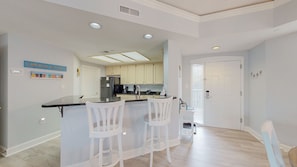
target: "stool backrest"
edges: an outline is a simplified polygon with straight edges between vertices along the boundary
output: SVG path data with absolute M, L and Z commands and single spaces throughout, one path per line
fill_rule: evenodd
M 165 125 L 169 123 L 171 118 L 171 113 L 172 107 L 173 97 L 168 97 L 170 98 L 148 98 L 148 107 L 149 115 L 148 113 L 149 120 L 149 124 L 152 125 L 160 126 Z
M 123 119 L 123 113 L 125 104 L 125 100 L 120 100 L 122 101 L 103 103 L 98 103 L 86 102 L 87 111 L 88 113 L 88 117 L 89 131 L 90 137 L 107 137 L 121 133 L 122 129 Z
M 285 166 L 282 155 L 279 145 L 279 142 L 275 131 L 273 125 L 272 121 L 265 121 L 261 128 L 262 130 L 262 135 L 265 146 L 266 151 L 267 155 L 270 165 L 270 167 L 285 167 Z

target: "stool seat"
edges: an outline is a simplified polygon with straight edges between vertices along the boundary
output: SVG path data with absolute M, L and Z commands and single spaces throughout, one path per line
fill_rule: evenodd
M 144 132 L 144 142 L 143 146 L 144 150 L 144 154 L 146 151 L 146 147 L 147 143 L 150 143 L 149 151 L 150 153 L 150 167 L 152 167 L 153 163 L 153 152 L 156 151 L 160 151 L 166 149 L 167 153 L 167 159 L 171 164 L 171 159 L 169 147 L 168 130 L 168 124 L 170 123 L 171 117 L 171 113 L 172 107 L 173 97 L 168 97 L 170 98 L 162 98 L 158 99 L 150 98 L 148 100 L 148 113 L 144 118 L 144 125 L 145 123 Z M 165 136 L 162 136 L 165 139 L 161 140 L 161 127 L 162 128 L 164 128 L 165 133 Z M 151 138 L 147 139 L 147 135 L 148 127 L 150 127 L 151 132 L 150 137 Z M 158 133 L 156 137 L 154 131 L 156 127 L 158 131 Z
M 106 167 L 110 167 L 114 166 L 119 162 L 121 167 L 123 167 L 122 146 L 122 136 L 123 114 L 125 104 L 124 100 L 116 102 L 98 103 L 86 102 L 86 106 L 88 115 L 89 135 L 91 141 L 90 148 L 90 156 L 89 161 L 92 166 Z M 113 147 L 113 137 L 116 137 L 118 150 L 116 152 Z M 99 151 L 95 155 L 95 149 Z M 95 141 L 98 142 L 95 145 Z

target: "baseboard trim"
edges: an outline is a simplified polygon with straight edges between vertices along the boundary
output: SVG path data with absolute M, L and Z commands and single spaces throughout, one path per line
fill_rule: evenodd
M 3 156 L 6 157 L 7 157 L 22 151 L 33 147 L 46 142 L 55 138 L 59 137 L 61 132 L 59 131 L 57 131 L 35 139 L 28 141 L 16 146 L 14 146 L 10 148 L 5 149 L 4 152 Z
M 147 149 L 143 155 L 143 148 L 141 147 L 136 149 L 125 151 L 123 153 L 123 160 L 125 160 L 133 158 L 144 155 L 145 154 L 149 153 Z M 81 162 L 79 163 L 66 166 L 67 167 L 83 167 L 90 166 L 90 162 L 88 161 L 84 161 L 86 162 Z M 181 143 L 179 139 L 177 138 L 175 139 L 173 139 L 169 140 L 169 146 L 172 147 L 179 145 Z
M 263 140 L 261 136 L 261 135 L 254 130 L 252 128 L 248 127 L 245 126 L 243 130 L 249 133 L 257 139 L 257 140 L 263 144 L 264 144 Z M 280 143 L 280 147 L 283 151 L 287 152 L 293 147 Z
M 4 146 L 0 145 L 0 155 L 5 157 L 6 152 L 6 148 Z
M 245 125 L 243 130 L 249 133 L 254 137 L 260 142 L 264 144 L 263 141 L 262 137 L 261 136 L 261 135 L 251 128 L 246 126 Z

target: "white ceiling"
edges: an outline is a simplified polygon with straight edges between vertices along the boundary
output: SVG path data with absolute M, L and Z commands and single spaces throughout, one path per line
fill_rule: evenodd
M 196 55 L 215 52 L 209 49 L 214 45 L 221 45 L 222 49 L 216 52 L 224 52 L 246 50 L 269 38 L 294 31 L 297 27 L 295 23 L 289 24 L 275 28 L 271 27 L 256 29 L 251 31 L 245 32 L 232 33 L 227 35 L 196 37 L 191 37 L 165 30 L 150 27 L 97 14 L 55 4 L 40 0 L 0 0 L 0 33 L 9 33 L 16 34 L 38 39 L 73 52 L 83 61 L 105 65 L 109 64 L 88 58 L 91 56 L 100 55 L 107 51 L 111 53 L 115 53 L 133 51 L 138 51 L 150 59 L 154 62 L 162 61 L 163 50 L 162 52 L 163 43 L 169 39 L 177 41 L 180 45 L 183 56 Z M 169 4 L 199 15 L 220 11 L 224 11 L 233 8 L 238 8 L 256 3 L 262 3 L 267 2 L 264 0 L 232 0 L 225 1 L 219 0 L 209 0 L 205 1 L 199 0 L 191 0 L 185 1 L 175 0 L 159 0 L 158 3 L 165 6 Z M 91 29 L 87 24 L 95 20 L 101 23 L 103 28 L 100 30 Z M 154 38 L 150 40 L 143 39 L 143 35 L 148 32 L 153 34 Z M 157 2 L 149 0 L 153 3 Z
M 157 0 L 157 1 L 170 5 L 179 9 L 184 10 L 197 15 L 202 16 L 216 13 L 230 10 L 237 9 L 245 7 L 259 4 L 274 1 L 272 0 L 188 0 L 184 1 L 178 0 Z

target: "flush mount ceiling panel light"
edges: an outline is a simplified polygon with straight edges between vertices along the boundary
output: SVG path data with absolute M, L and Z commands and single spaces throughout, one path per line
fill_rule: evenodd
M 124 62 L 134 62 L 136 61 L 132 59 L 125 56 L 121 54 L 113 54 L 109 55 L 105 55 L 107 56 L 114 59 Z
M 89 24 L 90 27 L 94 29 L 100 29 L 101 27 L 101 25 L 99 23 L 93 22 Z
M 123 63 L 139 62 L 148 61 L 150 60 L 137 52 L 125 52 L 127 53 L 112 54 L 106 55 L 94 56 L 90 57 L 92 58 L 98 59 L 109 63 L 118 63 L 125 62 Z
M 128 57 L 137 61 L 148 61 L 150 60 L 137 52 L 127 52 L 125 53 L 121 53 L 124 55 Z
M 106 56 L 93 56 L 91 57 L 97 59 L 110 63 L 120 63 L 120 61 L 110 58 Z

